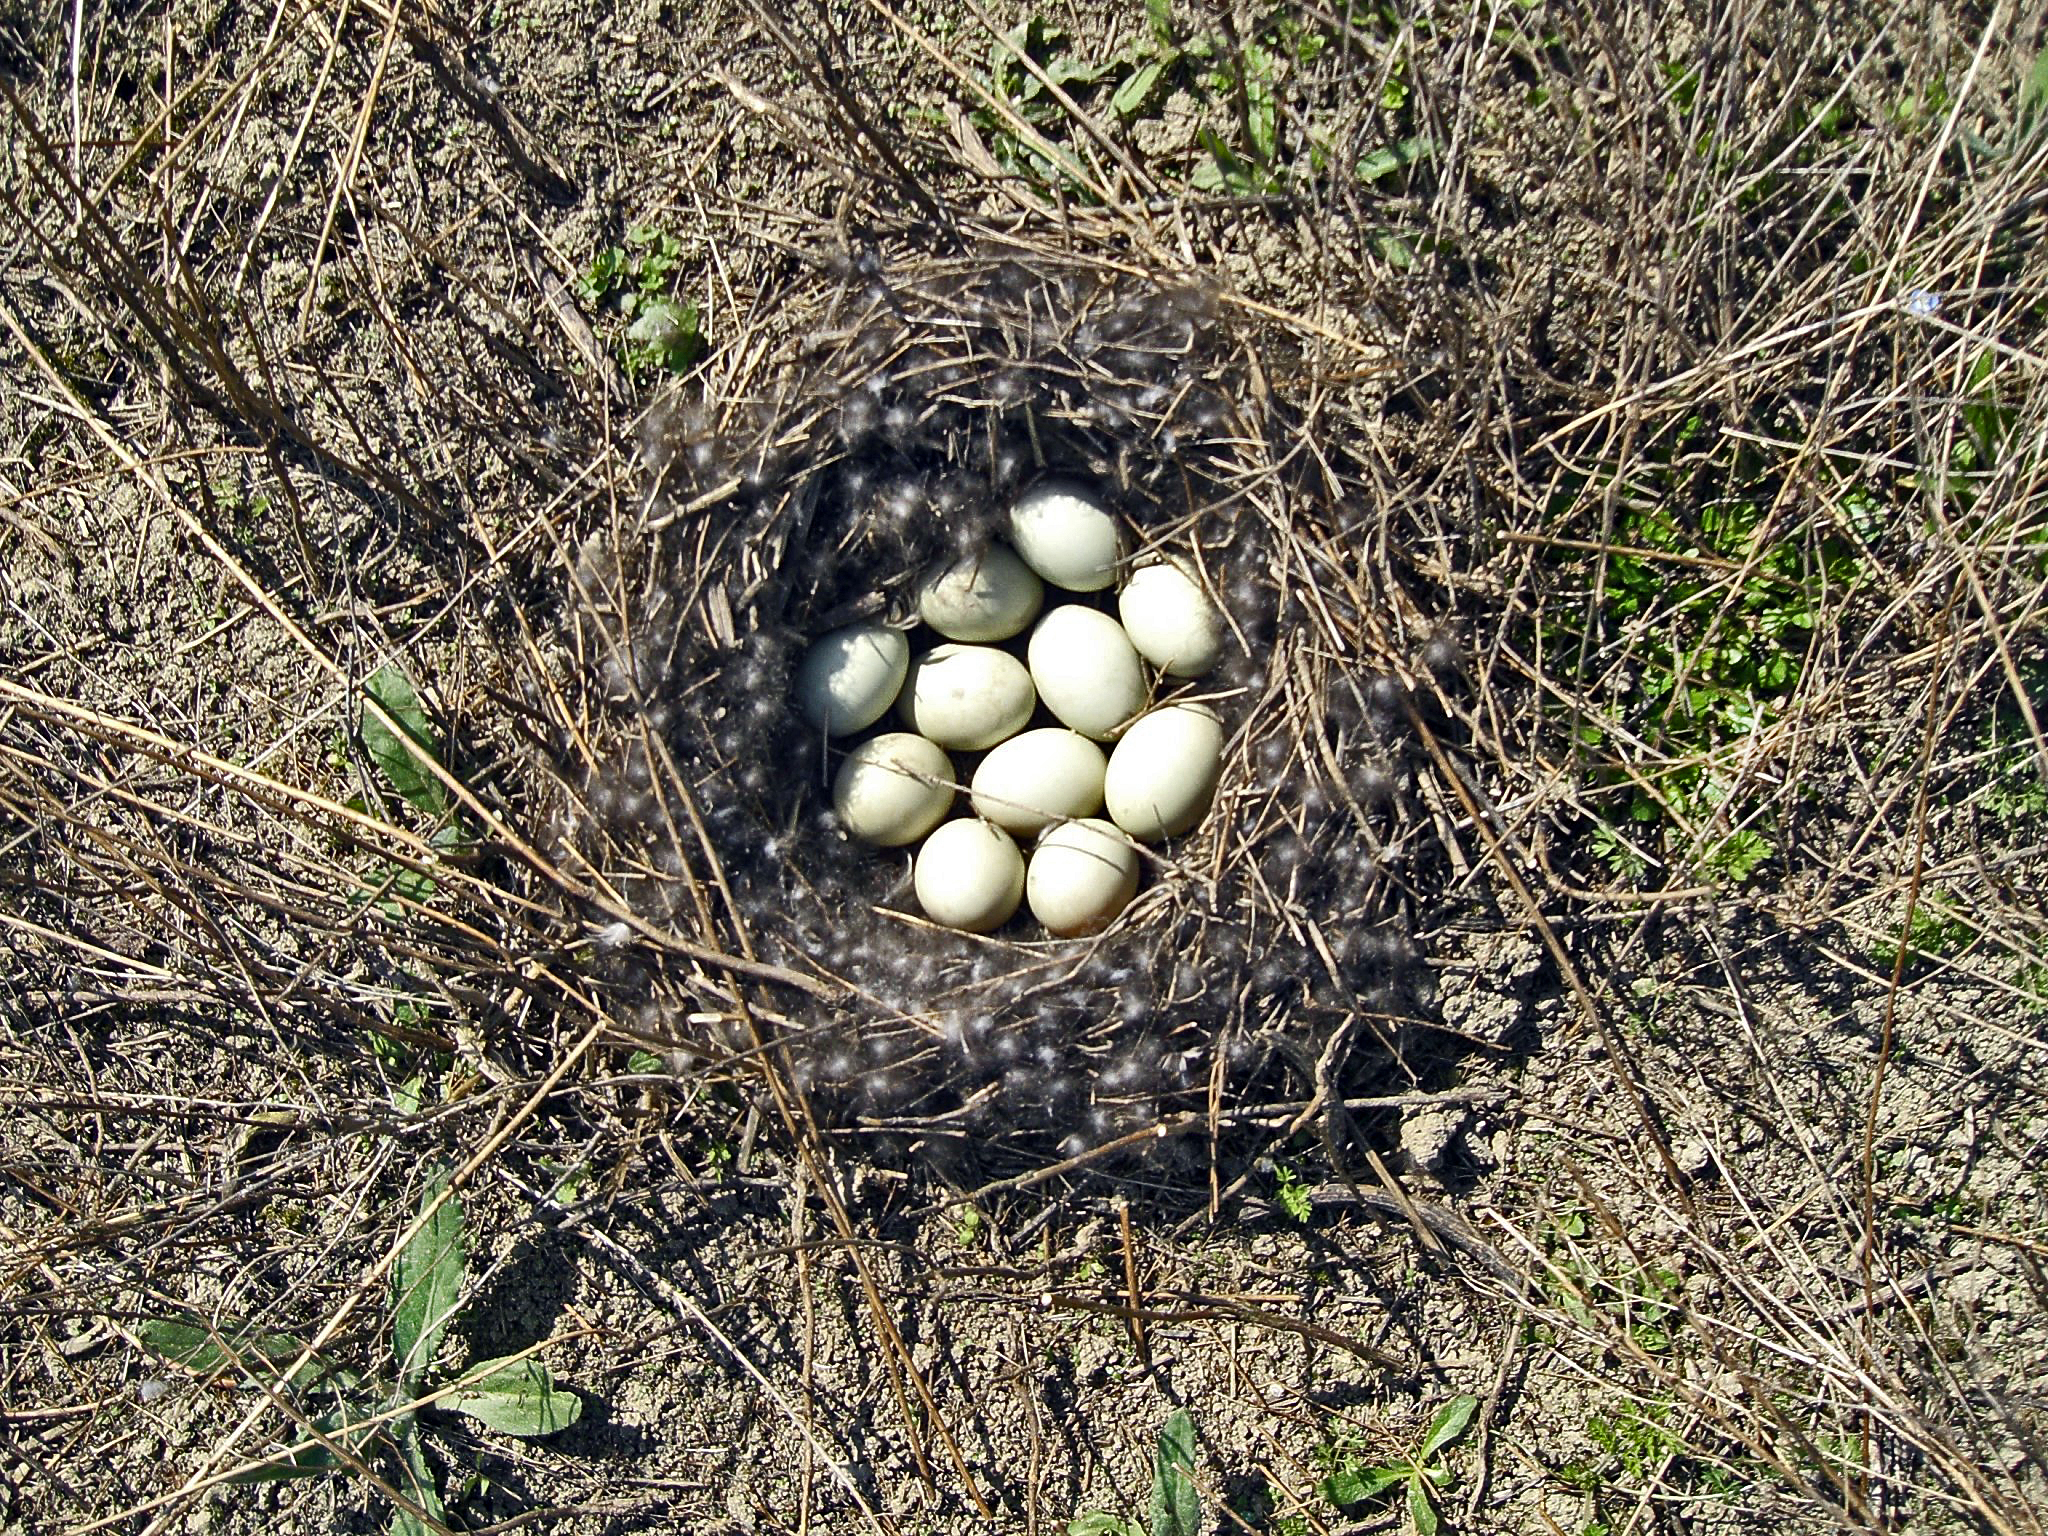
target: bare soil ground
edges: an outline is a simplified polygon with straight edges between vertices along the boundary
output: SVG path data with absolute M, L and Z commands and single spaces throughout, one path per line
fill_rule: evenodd
M 866 6 L 69 7 L 0 0 L 0 1530 L 1117 1531 L 1150 1529 L 1156 1435 L 1185 1408 L 1205 1531 L 1493 1530 L 1585 1536 L 1769 1528 L 2040 1531 L 2048 1497 L 2048 755 L 2042 601 L 2048 594 L 2048 75 L 2041 19 L 2014 7 L 1477 6 L 1006 12 Z M 805 948 L 767 873 L 718 857 L 718 800 L 756 792 L 732 761 L 653 772 L 671 836 L 652 850 L 573 829 L 693 698 L 732 698 L 759 592 L 805 553 L 774 487 L 838 473 L 845 317 L 964 325 L 966 274 L 1018 273 L 1010 303 L 1198 294 L 1210 369 L 1157 411 L 1084 371 L 1044 430 L 1180 513 L 1160 539 L 1220 551 L 1259 529 L 1259 569 L 1218 567 L 1282 617 L 1244 672 L 1241 741 L 1205 867 L 1265 881 L 1235 942 L 1374 921 L 1413 945 L 1424 979 L 1372 993 L 1246 970 L 1193 1089 L 1113 1146 L 889 1108 L 806 1076 L 807 1039 L 944 1027 L 936 1006 Z M 444 1188 L 468 1238 L 453 1318 L 428 1375 L 392 1395 L 393 1286 Z M 566 1429 L 523 1438 L 411 1395 L 528 1349 L 583 1405 Z M 1396 743 L 1366 891 L 1311 896 L 1310 783 L 1351 783 Z M 1148 1019 L 1200 997 L 1230 935 L 1175 951 L 1199 879 L 1179 871 L 1131 934 Z M 1460 1396 L 1476 1400 L 1420 1515 L 1391 1492 L 1340 1503 L 1344 1479 L 1402 1461 Z M 633 670 L 669 611 L 692 673 L 651 704 Z M 1217 392 L 1201 461 L 1161 437 L 1196 390 Z M 863 896 L 839 910 L 862 944 L 925 956 Z M 1080 309 L 1019 333 L 1042 360 L 1082 346 Z M 591 571 L 652 571 L 638 609 L 591 586 Z M 356 1440 L 325 1417 L 343 1400 L 394 1416 Z M 212 1344 L 166 1358 L 165 1320 L 216 1330 Z M 1237 1080 L 1232 1029 L 1266 1043 Z

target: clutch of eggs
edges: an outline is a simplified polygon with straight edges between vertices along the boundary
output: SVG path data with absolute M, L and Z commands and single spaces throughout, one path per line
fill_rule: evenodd
M 897 628 L 864 623 L 834 631 L 813 642 L 795 673 L 794 700 L 809 726 L 829 737 L 856 737 L 894 712 L 896 726 L 855 743 L 841 761 L 833 783 L 834 808 L 848 833 L 883 849 L 916 845 L 911 884 L 927 918 L 977 934 L 1000 928 L 1024 905 L 1049 933 L 1066 938 L 1098 932 L 1116 920 L 1140 887 L 1142 845 L 1184 835 L 1200 824 L 1216 791 L 1225 736 L 1222 720 L 1205 705 L 1179 702 L 1154 706 L 1148 670 L 1173 683 L 1206 674 L 1220 658 L 1225 625 L 1191 566 L 1156 558 L 1130 572 L 1115 596 L 1116 615 L 1062 595 L 1104 592 L 1116 584 L 1125 549 L 1116 521 L 1087 484 L 1055 478 L 1026 489 L 1009 510 L 1009 541 L 931 572 L 918 591 L 918 617 L 943 640 L 913 656 L 910 637 Z M 980 754 L 964 781 L 953 755 Z M 971 813 L 951 815 L 964 788 Z

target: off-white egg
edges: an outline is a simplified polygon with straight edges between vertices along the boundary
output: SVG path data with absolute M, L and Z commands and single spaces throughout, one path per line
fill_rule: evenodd
M 1034 627 L 1027 648 L 1029 671 L 1040 698 L 1060 722 L 1083 735 L 1100 740 L 1111 738 L 1145 706 L 1147 691 L 1138 656 L 1122 626 L 1110 616 L 1075 604 L 1050 609 Z
M 1074 731 L 1054 727 L 1027 731 L 991 749 L 973 774 L 970 786 L 974 813 L 1024 838 L 1035 834 L 1054 821 L 1093 815 L 1101 810 L 1107 760 L 1100 746 Z
M 1017 551 L 1032 570 L 1055 586 L 1082 592 L 1101 590 L 1111 585 L 1121 550 L 1116 524 L 1101 502 L 1086 488 L 1072 481 L 1054 480 L 1039 483 L 1023 493 L 1013 505 L 1010 516 L 1010 532 Z
M 849 833 L 868 842 L 888 847 L 901 846 L 916 841 L 943 820 L 954 798 L 954 769 L 947 755 L 931 741 L 911 733 L 889 733 L 862 743 L 849 753 L 835 776 L 833 792 L 834 808 Z
M 1037 701 L 1027 667 L 1009 653 L 989 646 L 942 644 L 912 664 L 898 703 L 898 713 L 904 722 L 945 749 L 967 751 L 982 750 L 1012 737 L 1027 724 Z
M 1176 563 L 1157 563 L 1137 569 L 1118 596 L 1119 616 L 1137 651 L 1163 672 L 1178 677 L 1198 677 L 1210 671 L 1220 657 L 1224 632 L 1222 617 L 1188 569 Z
M 881 718 L 895 701 L 908 669 L 909 645 L 903 633 L 879 626 L 858 624 L 830 632 L 808 648 L 795 674 L 794 692 L 801 712 L 812 727 L 836 736 L 858 732 Z
M 987 932 L 1006 922 L 1019 906 L 1025 886 L 1025 864 L 1018 847 L 1006 832 L 976 818 L 959 818 L 940 826 L 925 842 L 916 856 L 912 880 L 919 904 L 933 921 L 970 932 Z
M 1185 833 L 1197 824 L 1208 808 L 1220 775 L 1223 732 L 1217 716 L 1204 705 L 1186 703 L 1164 706 L 1138 719 L 1119 741 L 1110 758 L 1105 779 L 1105 802 L 1109 815 L 1119 827 L 1140 841 L 1151 842 Z
M 1130 903 L 1139 883 L 1139 856 L 1113 825 L 1098 819 L 1064 822 L 1045 831 L 1029 859 L 1025 895 L 1032 913 L 1049 931 L 1065 938 L 1101 932 Z
M 985 552 L 957 561 L 930 578 L 920 593 L 919 610 L 924 622 L 951 640 L 976 643 L 1004 640 L 1022 632 L 1039 611 L 1043 596 L 1042 580 L 1008 546 L 993 543 Z

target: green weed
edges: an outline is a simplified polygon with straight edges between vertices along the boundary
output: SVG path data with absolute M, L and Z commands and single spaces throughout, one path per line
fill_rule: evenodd
M 447 1191 L 447 1169 L 435 1169 L 421 1192 L 419 1228 L 401 1251 L 391 1274 L 390 1313 L 394 1369 L 358 1373 L 288 1333 L 261 1331 L 249 1323 L 187 1315 L 145 1320 L 137 1329 L 142 1345 L 166 1364 L 212 1380 L 240 1374 L 245 1385 L 279 1394 L 314 1432 L 304 1444 L 230 1476 L 229 1482 L 250 1483 L 331 1475 L 378 1460 L 395 1464 L 397 1490 L 415 1508 L 395 1507 L 389 1528 L 394 1536 L 420 1536 L 447 1519 L 445 1501 L 421 1445 L 423 1398 L 513 1437 L 553 1435 L 579 1419 L 583 1401 L 573 1390 L 559 1386 L 539 1360 L 518 1355 L 486 1360 L 448 1381 L 436 1375 L 436 1358 L 447 1329 L 461 1309 L 467 1249 L 461 1203 Z
M 260 531 L 274 504 L 267 492 L 249 493 L 240 479 L 223 474 L 210 480 L 209 487 L 221 511 L 230 521 L 235 539 L 242 543 L 251 543 Z
M 1987 347 L 1973 360 L 1965 382 L 1965 396 L 1956 413 L 1959 428 L 1950 447 L 1947 470 L 1937 488 L 1935 475 L 1924 469 L 1918 479 L 1923 490 L 1945 489 L 1948 500 L 1966 512 L 1974 505 L 1985 484 L 2005 459 L 2009 436 L 2018 416 L 2017 406 L 2009 400 L 1996 373 L 1997 354 Z
M 1100 1510 L 1077 1514 L 1067 1525 L 1068 1536 L 1198 1536 L 1202 1529 L 1201 1501 L 1193 1477 L 1197 1439 L 1189 1412 L 1181 1408 L 1169 1416 L 1157 1434 L 1146 1524 Z
M 1126 127 L 1159 115 L 1178 92 L 1202 118 L 1194 133 L 1201 153 L 1190 165 L 1154 165 L 1154 174 L 1198 192 L 1258 197 L 1284 191 L 1303 170 L 1321 176 L 1331 165 L 1331 149 L 1325 133 L 1309 127 L 1298 144 L 1288 144 L 1282 99 L 1298 72 L 1332 48 L 1338 33 L 1278 7 L 1241 32 L 1185 31 L 1174 21 L 1170 0 L 1146 0 L 1146 31 L 1137 41 L 1102 60 L 1077 56 L 1066 30 L 1036 13 L 1010 29 L 993 43 L 983 84 L 998 105 L 983 104 L 970 114 L 1001 166 L 1043 188 L 1086 200 L 1090 184 L 1078 161 L 1060 146 L 1067 112 L 1052 87 Z M 1368 185 L 1409 171 L 1435 151 L 1428 137 L 1413 132 L 1405 57 L 1393 52 L 1403 24 L 1389 6 L 1350 6 L 1349 28 L 1362 46 L 1394 54 L 1378 106 L 1397 129 L 1384 146 L 1365 153 L 1352 169 Z M 1413 245 L 1390 234 L 1382 251 L 1406 264 L 1415 258 Z
M 1466 1431 L 1480 1403 L 1476 1397 L 1461 1394 L 1442 1406 L 1410 1454 L 1387 1462 L 1373 1462 L 1355 1442 L 1338 1441 L 1318 1448 L 1317 1458 L 1327 1474 L 1316 1483 L 1319 1494 L 1340 1509 L 1347 1509 L 1405 1484 L 1406 1527 L 1417 1536 L 1436 1536 L 1440 1523 L 1432 1491 L 1449 1485 L 1454 1477 L 1441 1463 L 1442 1454 Z
M 1957 900 L 1952 893 L 1936 885 L 1921 889 L 1908 925 L 1893 924 L 1888 933 L 1872 941 L 1865 950 L 1875 967 L 1888 971 L 1897 963 L 1901 948 L 1905 949 L 1905 975 L 1916 976 L 1938 963 L 1961 954 L 1976 939 L 1976 931 L 1956 914 Z
M 1570 1211 L 1558 1219 L 1544 1238 L 1550 1269 L 1544 1288 L 1551 1303 L 1588 1332 L 1605 1332 L 1618 1325 L 1645 1354 L 1662 1355 L 1674 1348 L 1677 1310 L 1673 1302 L 1683 1282 L 1678 1274 L 1666 1268 L 1629 1266 L 1615 1276 L 1604 1273 L 1582 1249 L 1568 1244 L 1587 1235 L 1588 1225 L 1583 1212 Z
M 1068 49 L 1069 33 L 1035 14 L 998 37 L 991 47 L 986 87 L 1015 118 L 1036 131 L 1036 141 L 1016 130 L 1008 114 L 985 105 L 969 115 L 988 140 L 992 155 L 1004 169 L 1044 188 L 1059 187 L 1071 196 L 1087 198 L 1088 178 L 1079 163 L 1056 146 L 1066 112 L 1046 82 L 1068 92 L 1103 80 L 1106 68 L 1075 57 Z
M 2048 780 L 2044 780 L 2031 729 L 2015 697 L 2007 689 L 1986 719 L 1981 740 L 1987 765 L 1987 779 L 1981 794 L 1981 804 L 2011 831 L 2024 821 L 2037 821 L 2048 814 Z M 2036 662 L 2020 665 L 2020 680 L 2037 720 L 2048 714 L 2048 663 Z
M 1275 1191 L 1277 1200 L 1290 1217 L 1298 1223 L 1307 1224 L 1312 1214 L 1312 1206 L 1308 1186 L 1291 1166 L 1277 1163 L 1274 1167 Z
M 388 716 L 391 723 L 366 709 L 358 722 L 357 742 L 391 789 L 414 810 L 436 823 L 429 836 L 430 847 L 452 855 L 472 847 L 473 837 L 461 821 L 445 785 L 429 766 L 441 762 L 441 742 L 411 680 L 396 666 L 388 663 L 364 681 L 364 692 Z M 376 901 L 386 918 L 402 921 L 407 903 L 424 906 L 437 887 L 432 875 L 410 866 L 379 864 L 366 873 L 356 899 Z M 368 802 L 358 794 L 347 801 L 352 808 L 368 813 Z M 346 752 L 336 749 L 338 764 L 346 766 Z
M 1571 567 L 1598 590 L 1599 600 L 1582 621 L 1546 625 L 1545 643 L 1563 665 L 1605 683 L 1616 718 L 1612 726 L 1580 721 L 1573 731 L 1603 798 L 1620 806 L 1594 834 L 1592 852 L 1618 880 L 1635 880 L 1676 852 L 1727 884 L 1745 883 L 1777 853 L 1775 828 L 1740 814 L 1729 766 L 1743 743 L 1775 722 L 1800 685 L 1815 636 L 1832 605 L 1865 582 L 1856 539 L 1876 531 L 1883 512 L 1865 489 L 1850 483 L 1838 492 L 1837 528 L 1814 532 L 1771 514 L 1777 494 L 1747 454 L 1702 455 L 1706 423 L 1695 415 L 1631 475 L 1605 484 L 1583 482 L 1554 501 L 1555 526 L 1597 527 L 1603 499 L 1614 497 L 1613 525 L 1595 561 L 1571 556 Z M 1626 743 L 1627 765 L 1610 753 Z
M 1628 1497 L 1644 1486 L 1657 1482 L 1707 1499 L 1722 1500 L 1735 1498 L 1743 1486 L 1743 1474 L 1721 1460 L 1702 1456 L 1670 1424 L 1677 1405 L 1668 1401 L 1640 1405 L 1631 1403 L 1616 1412 L 1590 1414 L 1584 1426 L 1587 1437 L 1602 1454 L 1602 1461 L 1577 1461 L 1557 1470 L 1561 1480 L 1598 1500 L 1602 1491 L 1618 1476 Z
M 2036 136 L 2048 131 L 2048 43 L 2037 51 L 2028 74 L 2017 94 L 2014 142 L 2016 148 L 2030 143 Z
M 1112 96 L 1111 109 L 1121 121 L 1127 122 L 1154 111 L 1164 93 L 1162 88 L 1180 64 L 1184 53 L 1177 41 L 1168 0 L 1147 0 L 1148 39 L 1121 58 L 1126 68 Z
M 702 353 L 704 342 L 697 305 L 676 297 L 676 276 L 684 252 L 676 237 L 647 225 L 630 226 L 623 242 L 600 251 L 576 283 L 577 292 L 591 308 L 613 311 L 627 320 L 622 357 L 628 372 L 637 379 L 685 373 Z

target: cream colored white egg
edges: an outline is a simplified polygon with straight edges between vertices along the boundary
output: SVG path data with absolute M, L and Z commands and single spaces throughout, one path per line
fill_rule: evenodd
M 947 750 L 978 751 L 1014 736 L 1029 721 L 1037 699 L 1027 667 L 1005 651 L 987 646 L 945 643 L 911 664 L 898 704 L 898 714 L 906 724 Z
M 954 768 L 946 754 L 933 742 L 913 733 L 887 733 L 860 744 L 847 755 L 834 778 L 833 797 L 834 809 L 850 835 L 884 847 L 906 846 L 924 835 L 944 819 L 954 799 Z
M 1049 480 L 1031 487 L 1014 502 L 1009 519 L 1012 542 L 1024 562 L 1038 575 L 1055 586 L 1078 592 L 1098 591 L 1112 585 L 1122 547 L 1115 521 L 1100 501 L 1086 487 L 1069 480 Z
M 880 719 L 895 701 L 909 666 L 909 646 L 906 637 L 898 631 L 875 625 L 856 625 L 829 632 L 809 647 L 797 669 L 793 688 L 801 712 L 812 728 L 836 736 L 858 732 Z
M 1220 776 L 1223 734 L 1219 718 L 1204 705 L 1172 704 L 1146 714 L 1130 727 L 1111 754 L 1105 779 L 1105 806 L 1116 825 L 1141 842 L 1154 842 L 1190 831 L 1207 811 Z
M 1118 596 L 1118 608 L 1124 627 L 1137 651 L 1162 672 L 1178 677 L 1199 677 L 1213 668 L 1220 657 L 1224 634 L 1223 619 L 1191 572 L 1179 563 L 1161 562 L 1138 568 Z
M 985 643 L 1007 639 L 1023 632 L 1040 609 L 1044 590 L 1040 578 L 1010 547 L 997 543 L 983 552 L 946 566 L 928 580 L 919 594 L 919 612 L 924 622 L 952 641 Z
M 1049 827 L 1032 852 L 1026 875 L 1026 898 L 1033 916 L 1056 936 L 1073 937 L 1096 933 L 1107 927 L 1131 901 L 1139 882 L 1139 856 L 1116 826 L 1098 819 L 1084 819 Z
M 1101 810 L 1107 759 L 1099 745 L 1078 733 L 1058 726 L 1026 731 L 991 749 L 975 770 L 970 785 L 974 813 L 1022 837 L 1032 837 L 1053 821 L 1096 815 Z
M 943 824 L 927 838 L 914 861 L 913 886 L 920 906 L 933 921 L 970 932 L 987 932 L 1004 924 L 1017 909 L 1025 892 L 1026 870 L 1021 851 L 1006 832 L 976 818 L 961 818 Z
M 1070 729 L 1097 740 L 1110 739 L 1145 706 L 1148 691 L 1136 651 L 1122 626 L 1114 618 L 1080 605 L 1065 605 L 1048 610 L 1034 627 L 1027 648 L 1029 670 L 1039 696 L 1051 713 Z

